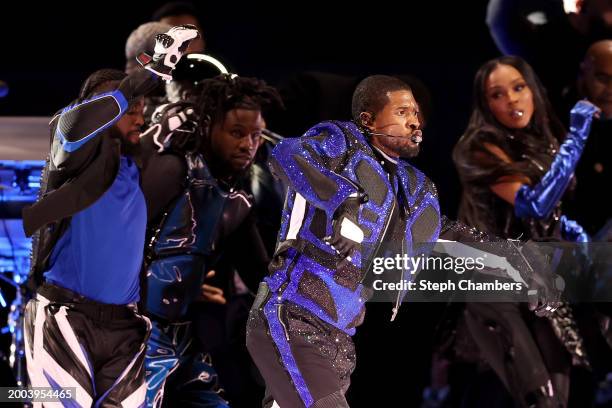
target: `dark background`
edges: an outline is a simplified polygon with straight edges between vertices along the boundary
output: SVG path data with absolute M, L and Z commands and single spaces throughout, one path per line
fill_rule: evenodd
M 439 186 L 443 211 L 451 216 L 455 214 L 459 192 L 458 183 L 450 156 L 452 147 L 465 128 L 469 116 L 471 101 L 471 85 L 474 73 L 483 62 L 498 55 L 485 23 L 486 0 L 473 0 L 465 2 L 445 1 L 364 2 L 310 2 L 279 5 L 248 3 L 197 3 L 208 53 L 218 57 L 240 75 L 261 77 L 274 85 L 281 85 L 301 71 L 319 71 L 357 77 L 378 73 L 412 75 L 424 83 L 431 95 L 432 113 L 428 119 L 422 153 L 416 162 Z M 110 1 L 102 3 L 93 1 L 72 6 L 28 3 L 6 2 L 0 7 L 2 43 L 4 51 L 0 53 L 0 79 L 9 84 L 9 95 L 0 100 L 0 116 L 50 116 L 76 97 L 81 83 L 94 70 L 105 67 L 122 69 L 125 65 L 125 41 L 132 30 L 150 19 L 152 12 L 164 2 Z M 310 116 L 288 128 L 282 117 L 268 120 L 269 129 L 298 135 L 319 120 L 332 118 Z
M 425 129 L 422 153 L 415 163 L 438 184 L 443 212 L 454 218 L 460 190 L 450 154 L 453 145 L 466 127 L 470 112 L 472 79 L 478 67 L 485 61 L 498 55 L 485 24 L 486 0 L 470 1 L 414 1 L 394 2 L 366 1 L 362 3 L 310 2 L 293 2 L 277 5 L 251 3 L 209 2 L 198 5 L 208 52 L 226 62 L 240 75 L 261 77 L 274 85 L 281 84 L 296 73 L 308 70 L 328 72 L 350 76 L 363 76 L 374 73 L 411 75 L 422 81 L 430 91 L 432 111 Z M 102 2 L 89 1 L 67 6 L 52 4 L 42 5 L 32 2 L 3 2 L 0 6 L 2 46 L 0 53 L 0 79 L 9 84 L 9 96 L 0 100 L 0 116 L 49 116 L 76 97 L 81 82 L 94 70 L 107 67 L 123 69 L 125 41 L 132 30 L 149 19 L 153 10 L 163 2 Z M 357 406 L 418 406 L 423 388 L 428 383 L 433 329 L 439 318 L 443 304 L 404 304 L 396 321 L 390 324 L 391 304 L 369 304 L 368 318 L 356 337 L 358 362 L 348 399 Z M 296 135 L 307 129 L 297 124 L 291 131 Z M 267 123 L 274 131 L 276 122 L 283 119 L 273 119 Z M 374 398 L 381 398 L 376 404 L 363 405 Z

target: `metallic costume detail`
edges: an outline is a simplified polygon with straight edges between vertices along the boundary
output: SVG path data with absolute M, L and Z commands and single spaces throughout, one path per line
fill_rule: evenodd
M 251 203 L 250 197 L 242 191 L 224 191 L 212 176 L 200 154 L 187 154 L 185 157 L 187 165 L 187 187 L 163 220 L 161 225 L 150 246 L 150 256 L 152 260 L 147 269 L 147 310 L 155 316 L 171 321 L 184 319 L 188 306 L 198 295 L 206 267 L 207 260 L 214 255 L 219 241 L 228 236 L 242 223 L 250 211 Z
M 549 169 L 536 186 L 523 185 L 516 194 L 514 210 L 517 217 L 526 218 L 545 219 L 549 217 L 564 193 L 572 177 L 577 164 L 582 154 L 590 129 L 591 120 L 596 108 L 587 102 L 579 101 L 572 110 L 570 132 L 557 153 Z
M 168 324 L 163 324 L 154 321 L 150 339 L 147 346 L 145 365 L 147 384 L 147 407 L 161 407 L 164 394 L 164 389 L 167 379 L 178 370 L 183 372 L 174 374 L 180 377 L 180 381 L 172 380 L 181 384 L 174 390 L 179 396 L 182 392 L 197 393 L 198 402 L 210 407 L 227 407 L 227 403 L 223 399 L 215 390 L 218 389 L 218 377 L 211 364 L 209 356 L 193 352 L 192 347 L 193 336 L 190 323 Z M 201 386 L 194 386 L 197 382 Z
M 298 293 L 305 298 L 318 303 L 332 320 L 336 321 L 337 319 L 336 306 L 333 298 L 329 292 L 326 289 L 325 283 L 320 278 L 306 270 L 303 274 L 298 284 Z
M 572 356 L 573 364 L 585 367 L 590 368 L 589 358 L 587 354 L 581 334 L 579 333 L 577 324 L 572 312 L 571 306 L 565 302 L 549 317 L 549 319 L 556 336 Z
M 419 229 L 416 239 L 435 243 L 440 232 L 441 220 L 435 187 L 426 176 L 404 160 L 399 160 L 396 173 L 392 176 L 383 168 L 363 134 L 350 122 L 323 122 L 309 130 L 302 138 L 280 141 L 272 153 L 271 165 L 275 174 L 285 181 L 288 187 L 279 238 L 274 259 L 269 268 L 270 274 L 265 280 L 270 292 L 266 300 L 260 299 L 271 337 L 280 355 L 281 362 L 289 374 L 297 392 L 307 407 L 314 403 L 291 351 L 290 338 L 297 335 L 304 338 L 319 349 L 322 355 L 337 371 L 339 379 L 348 386 L 350 375 L 355 365 L 355 355 L 351 337 L 364 317 L 366 300 L 371 294 L 363 282 L 367 269 L 378 252 L 381 242 L 391 237 L 398 217 L 404 219 L 401 223 L 402 251 L 410 255 L 422 247 L 413 248 L 413 230 Z M 358 223 L 364 232 L 365 237 L 360 250 L 353 253 L 350 260 L 342 263 L 336 252 L 322 240 L 331 234 L 334 212 L 347 198 L 358 194 L 367 197 L 359 210 Z M 399 302 L 404 293 L 398 295 Z

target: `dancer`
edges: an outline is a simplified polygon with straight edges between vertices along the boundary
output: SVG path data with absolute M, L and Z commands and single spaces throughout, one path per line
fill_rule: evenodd
M 158 77 L 168 75 L 191 39 L 197 36 L 197 31 L 190 26 L 178 26 L 158 36 L 155 54 L 145 68 L 128 76 L 120 71 L 102 70 L 93 73 L 84 83 L 77 101 L 54 116 L 51 122 L 52 145 L 41 189 L 41 198 L 32 206 L 24 210 L 24 228 L 28 236 L 38 231 L 33 251 L 32 281 L 39 285 L 36 296 L 28 303 L 25 316 L 25 342 L 28 371 L 31 387 L 77 388 L 72 400 L 82 406 L 113 406 L 138 407 L 144 402 L 146 389 L 143 367 L 145 348 L 150 328 L 150 322 L 138 312 L 135 305 L 139 297 L 139 278 L 145 234 L 146 214 L 145 202 L 139 184 L 139 171 L 130 155 L 131 148 L 139 142 L 140 127 L 143 123 L 143 96 L 157 85 Z
M 266 125 L 261 111 L 281 104 L 277 91 L 260 80 L 225 74 L 200 82 L 201 94 L 196 105 L 186 101 L 169 104 L 160 113 L 162 119 L 143 135 L 143 144 L 155 146 L 158 150 L 148 157 L 143 175 L 143 190 L 146 197 L 152 235 L 148 250 L 147 273 L 147 310 L 154 324 L 145 361 L 148 387 L 147 406 L 160 407 L 164 398 L 181 406 L 205 406 L 224 407 L 228 405 L 218 394 L 217 376 L 208 359 L 204 359 L 193 343 L 192 316 L 189 312 L 190 305 L 203 295 L 214 302 L 225 303 L 223 292 L 204 283 L 205 273 L 213 269 L 222 257 L 229 258 L 247 284 L 254 290 L 265 273 L 269 259 L 256 227 L 252 197 L 244 190 L 249 182 L 249 171 L 262 140 L 261 134 Z
M 561 214 L 560 201 L 570 182 L 588 136 L 592 118 L 599 110 L 589 102 L 579 101 L 571 112 L 570 130 L 567 134 L 553 112 L 544 90 L 530 66 L 522 58 L 507 56 L 489 61 L 479 69 L 474 82 L 474 109 L 467 129 L 455 147 L 453 157 L 462 182 L 463 192 L 459 214 L 460 220 L 485 232 L 508 238 L 541 239 L 552 238 L 585 242 L 588 238 L 580 225 Z M 520 406 L 566 406 L 569 389 L 569 372 L 572 360 L 588 365 L 584 348 L 569 306 L 565 304 L 546 319 L 535 317 L 517 303 L 468 303 L 465 315 L 467 324 L 485 359 L 491 366 Z

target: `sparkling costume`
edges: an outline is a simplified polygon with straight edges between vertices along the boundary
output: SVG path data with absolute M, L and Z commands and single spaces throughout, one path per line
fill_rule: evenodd
M 323 122 L 310 129 L 303 137 L 281 141 L 272 152 L 271 165 L 273 171 L 288 187 L 275 256 L 269 267 L 269 275 L 261 284 L 247 324 L 247 347 L 266 382 L 267 390 L 264 406 L 299 407 L 332 408 L 349 407 L 344 395 L 350 384 L 350 376 L 355 367 L 355 351 L 351 337 L 364 318 L 365 302 L 372 294 L 368 272 L 375 257 L 401 254 L 414 257 L 429 253 L 439 238 L 449 241 L 459 241 L 477 249 L 482 242 L 489 242 L 487 252 L 503 257 L 527 279 L 527 285 L 546 289 L 547 296 L 551 295 L 550 285 L 528 271 L 547 270 L 536 251 L 523 257 L 514 243 L 481 233 L 472 228 L 441 216 L 435 186 L 424 174 L 402 159 L 394 160 L 370 145 L 365 136 L 353 122 Z M 356 221 L 364 236 L 360 249 L 351 253 L 350 258 L 343 258 L 324 240 L 333 233 L 336 218 L 347 202 L 359 197 L 360 203 Z M 394 291 L 393 320 L 406 291 Z M 506 279 L 509 275 L 493 266 L 482 273 Z M 399 270 L 399 280 L 404 279 L 406 270 Z
M 273 172 L 289 185 L 275 257 L 269 268 L 270 274 L 261 285 L 248 323 L 247 346 L 266 381 L 269 394 L 281 407 L 333 407 L 348 406 L 344 397 L 355 362 L 355 353 L 351 337 L 364 318 L 365 307 L 370 291 L 363 283 L 363 270 L 367 270 L 372 259 L 379 251 L 379 245 L 396 235 L 398 217 L 404 220 L 400 241 L 409 256 L 418 250 L 415 243 L 436 242 L 442 227 L 436 190 L 433 184 L 424 174 L 404 160 L 398 161 L 395 174 L 390 174 L 359 129 L 351 122 L 324 122 L 312 128 L 301 138 L 282 141 L 273 151 L 271 161 Z M 359 213 L 359 224 L 365 235 L 361 251 L 354 253 L 351 261 L 337 265 L 341 260 L 333 249 L 324 243 L 323 238 L 331 234 L 334 212 L 348 197 L 356 194 L 364 198 Z

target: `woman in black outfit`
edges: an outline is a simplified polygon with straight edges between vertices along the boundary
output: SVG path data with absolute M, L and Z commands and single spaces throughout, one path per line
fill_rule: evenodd
M 485 232 L 505 238 L 541 240 L 558 239 L 583 242 L 588 239 L 581 226 L 561 215 L 561 198 L 572 183 L 572 175 L 589 133 L 591 121 L 597 110 L 591 103 L 580 101 L 572 110 L 568 134 L 553 112 L 543 87 L 530 66 L 519 57 L 507 56 L 489 61 L 478 70 L 474 83 L 474 106 L 468 127 L 454 149 L 453 156 L 462 183 L 463 191 L 459 213 L 460 220 Z M 517 406 L 554 407 L 568 405 L 569 373 L 572 363 L 588 364 L 569 304 L 565 304 L 547 318 L 537 317 L 519 303 L 468 303 L 464 315 L 469 332 L 479 347 L 481 355 L 493 369 L 515 400 Z

